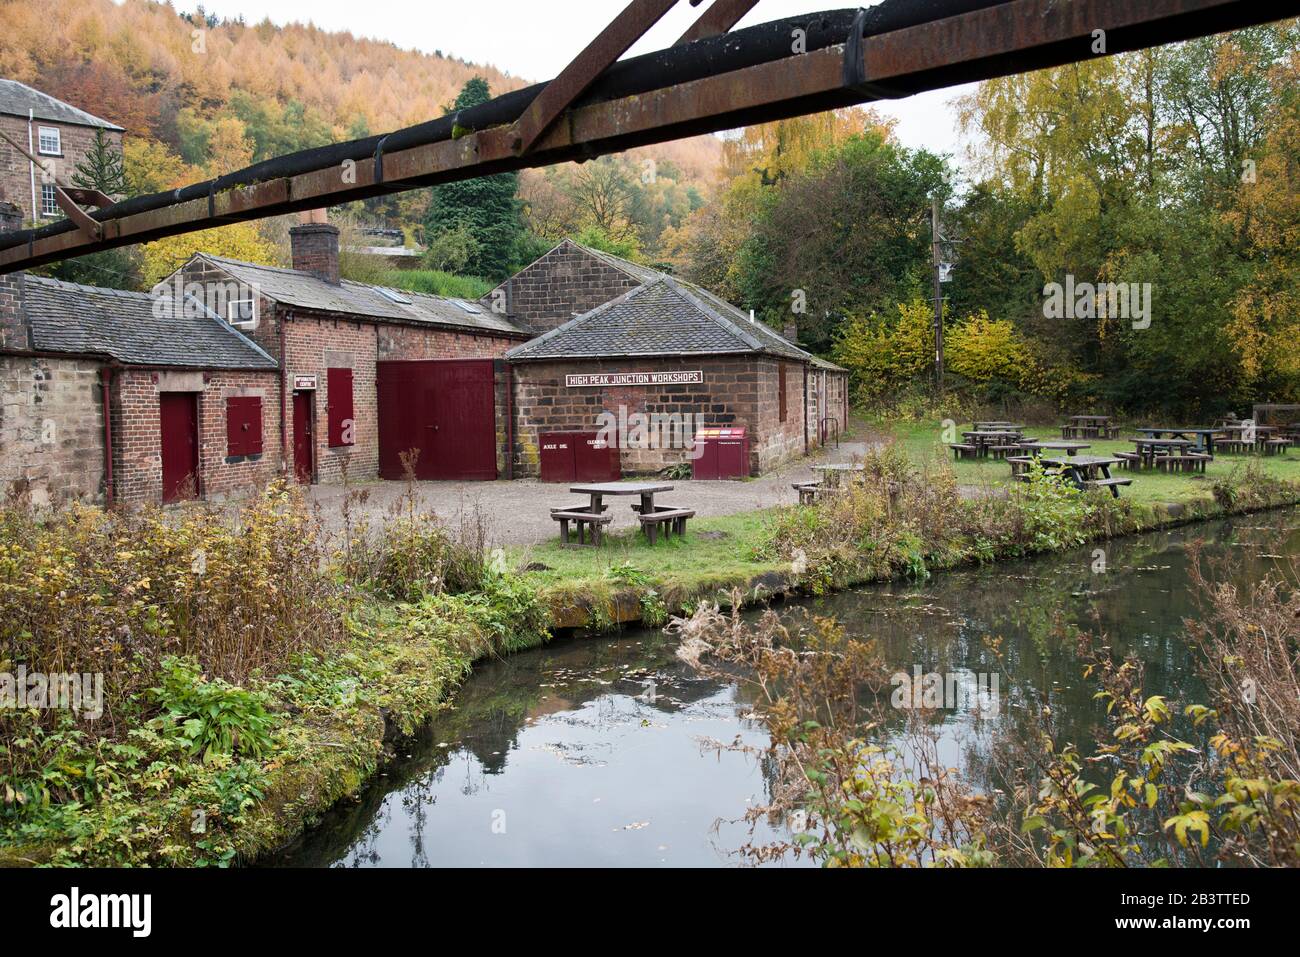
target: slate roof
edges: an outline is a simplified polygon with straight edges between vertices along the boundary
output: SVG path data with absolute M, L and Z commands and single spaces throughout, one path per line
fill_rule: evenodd
M 200 253 L 196 258 L 212 263 L 238 281 L 254 287 L 263 295 L 281 304 L 315 311 L 362 316 L 373 319 L 454 327 L 481 333 L 502 334 L 524 337 L 530 334 L 505 317 L 497 314 L 479 302 L 434 296 L 405 290 L 387 289 L 388 295 L 380 290 L 386 288 L 344 280 L 338 286 L 303 271 L 261 265 Z
M 122 131 L 122 127 L 100 118 L 33 88 L 14 80 L 0 79 L 0 113 L 28 118 L 30 109 L 36 119 L 69 124 L 102 128 L 107 130 Z
M 104 355 L 128 365 L 173 366 L 189 368 L 271 370 L 278 368 L 276 361 L 259 346 L 194 300 L 188 309 L 177 309 L 173 300 L 142 293 L 101 288 L 28 275 L 24 279 L 24 309 L 31 325 L 34 350 L 47 352 Z
M 506 353 L 507 360 L 526 361 L 584 358 L 676 355 L 763 353 L 799 361 L 810 361 L 809 354 L 794 346 L 765 324 L 750 319 L 744 312 L 697 286 L 657 273 L 656 278 Z

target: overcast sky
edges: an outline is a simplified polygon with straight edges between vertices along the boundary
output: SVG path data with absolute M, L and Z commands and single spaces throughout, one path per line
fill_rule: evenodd
M 346 30 L 428 52 L 437 50 L 472 62 L 491 65 L 532 82 L 552 77 L 625 6 L 622 0 L 330 0 L 206 0 L 205 9 L 222 17 L 242 16 L 251 24 L 268 17 L 275 23 L 309 22 L 328 30 Z M 961 156 L 961 150 L 950 100 L 969 88 L 959 87 L 875 105 L 884 113 L 898 120 L 897 133 L 903 144 Z M 628 55 L 664 48 L 676 40 L 704 8 L 682 0 Z M 808 12 L 848 6 L 832 0 L 761 0 L 738 25 L 744 26 Z M 173 0 L 179 9 L 193 8 L 188 0 Z

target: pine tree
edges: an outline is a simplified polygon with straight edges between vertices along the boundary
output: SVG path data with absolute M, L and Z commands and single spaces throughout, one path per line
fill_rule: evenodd
M 517 197 L 518 173 L 509 172 L 436 186 L 431 189 L 429 208 L 424 221 L 426 241 L 431 243 L 444 233 L 456 230 L 468 232 L 477 246 L 464 269 L 469 273 L 494 280 L 503 278 L 508 274 L 524 230 Z M 491 97 L 489 85 L 482 77 L 474 77 L 466 83 L 453 104 L 453 109 L 459 111 L 487 102 Z
M 71 185 L 86 189 L 96 189 L 112 198 L 122 197 L 128 193 L 127 182 L 123 162 L 122 152 L 114 147 L 105 135 L 103 129 L 97 129 L 94 141 L 90 150 L 76 166 Z

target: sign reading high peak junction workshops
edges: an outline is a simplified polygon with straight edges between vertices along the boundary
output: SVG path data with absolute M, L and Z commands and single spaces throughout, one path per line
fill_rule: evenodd
M 566 388 L 679 384 L 696 384 L 704 382 L 702 370 L 690 371 L 638 372 L 575 374 L 566 375 Z

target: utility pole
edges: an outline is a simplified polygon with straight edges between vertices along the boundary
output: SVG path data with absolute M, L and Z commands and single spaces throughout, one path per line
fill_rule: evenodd
M 941 258 L 940 235 L 939 199 L 937 193 L 932 199 L 932 258 L 935 346 L 935 365 L 936 387 L 941 394 L 944 387 L 944 332 L 942 322 L 943 299 L 941 289 Z

